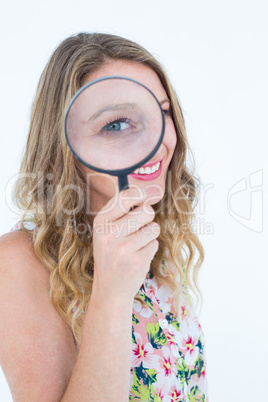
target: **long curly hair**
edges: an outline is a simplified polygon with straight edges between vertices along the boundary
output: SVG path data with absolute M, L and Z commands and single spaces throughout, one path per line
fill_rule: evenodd
M 171 103 L 171 113 L 177 136 L 177 144 L 168 169 L 165 194 L 159 203 L 152 206 L 156 212 L 155 220 L 161 227 L 161 233 L 158 238 L 159 248 L 151 264 L 151 271 L 158 282 L 172 289 L 174 299 L 179 307 L 180 295 L 191 292 L 200 300 L 201 294 L 198 288 L 197 275 L 204 258 L 204 250 L 192 226 L 197 198 L 199 179 L 194 175 L 195 169 L 190 170 L 186 165 L 187 151 L 193 157 L 186 135 L 184 117 L 176 94 L 162 66 L 149 52 L 139 45 L 129 40 L 115 35 L 96 33 L 79 33 L 64 40 L 56 49 L 47 64 L 40 78 L 32 108 L 29 133 L 21 165 L 19 177 L 14 188 L 13 195 L 14 202 L 23 212 L 21 220 L 21 230 L 28 231 L 22 224 L 25 219 L 31 217 L 40 229 L 33 232 L 33 244 L 36 255 L 50 271 L 50 297 L 55 308 L 70 327 L 78 345 L 80 344 L 84 317 L 91 295 L 94 271 L 92 236 L 93 217 L 85 212 L 86 205 L 81 205 L 81 199 L 91 185 L 84 176 L 66 142 L 64 131 L 64 121 L 66 110 L 71 99 L 81 86 L 86 76 L 97 70 L 110 60 L 126 60 L 144 64 L 157 73 Z M 75 230 L 82 225 L 88 230 Z M 163 263 L 168 274 L 163 276 Z M 137 293 L 135 300 L 143 301 Z M 168 270 L 168 266 L 173 266 L 173 272 Z M 191 295 L 190 304 L 194 301 Z

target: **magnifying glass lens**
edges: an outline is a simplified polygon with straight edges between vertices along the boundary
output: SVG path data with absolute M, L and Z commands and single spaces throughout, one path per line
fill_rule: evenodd
M 163 132 L 163 119 L 161 107 L 153 94 L 141 84 L 130 79 L 114 78 L 107 77 L 107 79 L 99 80 L 83 87 L 73 99 L 69 107 L 65 124 L 67 140 L 72 151 L 85 165 L 97 170 L 110 171 L 124 170 L 136 165 L 143 160 L 160 145 L 159 141 Z

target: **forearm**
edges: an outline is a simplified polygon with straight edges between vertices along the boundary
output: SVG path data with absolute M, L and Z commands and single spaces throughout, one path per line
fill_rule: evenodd
M 77 359 L 70 382 L 62 399 L 62 402 L 73 402 L 77 401 L 82 402 L 86 401 L 91 402 L 128 402 L 130 374 L 131 354 L 132 302 L 125 305 L 120 304 L 111 300 L 101 300 L 97 297 L 92 297 L 88 309 L 85 316 L 81 342 Z

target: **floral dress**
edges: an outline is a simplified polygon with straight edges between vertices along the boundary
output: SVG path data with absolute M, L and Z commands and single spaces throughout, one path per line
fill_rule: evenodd
M 180 305 L 179 314 L 175 314 L 174 301 L 171 297 L 172 292 L 168 287 L 158 284 L 150 270 L 137 294 L 147 303 L 145 308 L 139 302 L 134 300 L 132 315 L 132 358 L 130 370 L 129 401 L 154 402 L 208 402 L 206 361 L 204 335 L 196 314 L 190 306 L 189 301 L 184 298 Z M 161 267 L 161 271 L 164 276 L 175 274 L 174 266 L 167 267 L 163 261 Z M 35 222 L 24 221 L 24 226 L 30 230 L 36 228 Z M 21 230 L 19 221 L 11 230 Z

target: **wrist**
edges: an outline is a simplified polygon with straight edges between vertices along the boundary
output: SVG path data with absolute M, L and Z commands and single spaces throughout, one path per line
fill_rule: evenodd
M 94 306 L 98 308 L 103 307 L 104 309 L 120 311 L 120 312 L 132 310 L 133 306 L 134 297 L 123 297 L 121 293 L 116 294 L 112 292 L 104 292 L 99 289 L 93 284 L 91 297 L 90 302 L 90 304 L 94 304 Z

